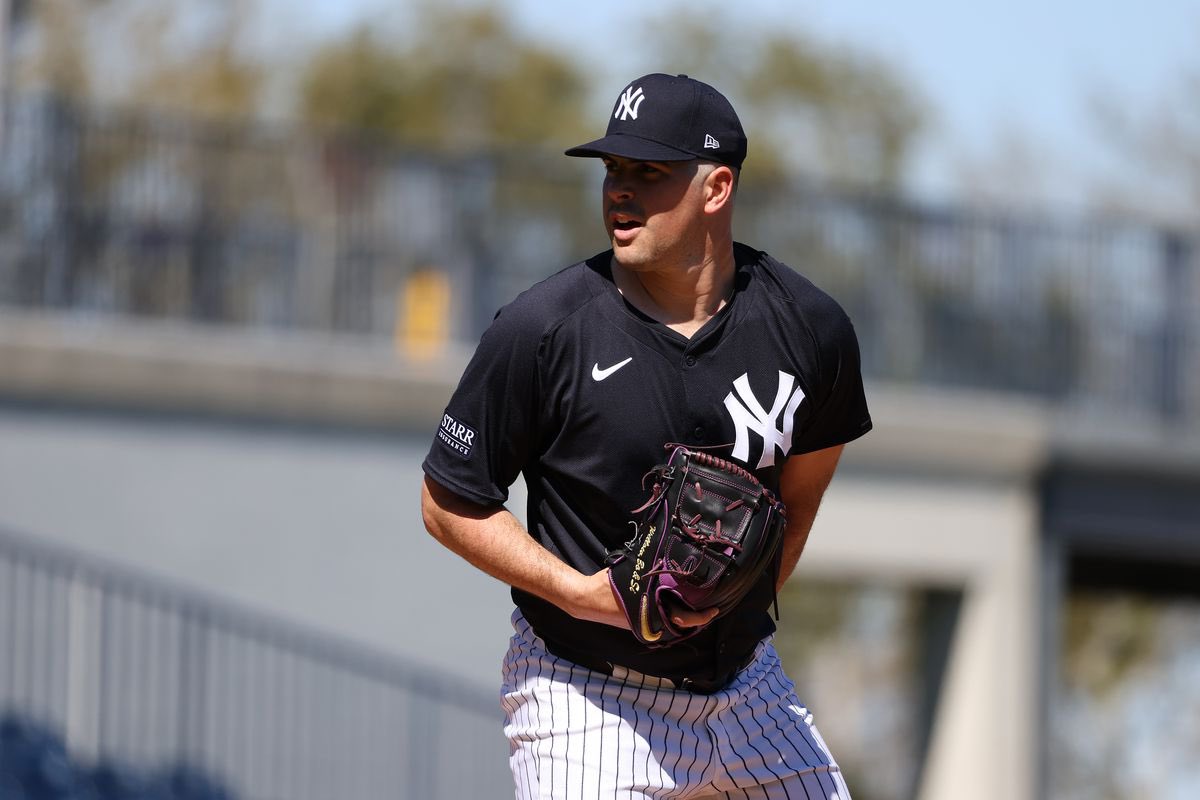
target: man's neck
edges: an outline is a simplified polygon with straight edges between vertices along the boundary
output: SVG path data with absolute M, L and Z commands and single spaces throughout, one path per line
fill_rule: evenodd
M 627 301 L 643 313 L 686 337 L 690 338 L 729 301 L 733 291 L 736 269 L 731 247 L 716 256 L 708 257 L 694 266 L 683 268 L 635 271 L 621 266 L 614 258 L 612 270 L 615 283 Z

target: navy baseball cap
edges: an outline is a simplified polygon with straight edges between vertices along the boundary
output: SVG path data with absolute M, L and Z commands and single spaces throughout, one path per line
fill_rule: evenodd
M 567 150 L 565 155 L 580 157 L 618 156 L 643 161 L 672 161 L 704 159 L 740 168 L 747 154 L 747 140 L 742 126 L 730 102 L 712 86 L 684 75 L 672 76 L 655 72 L 629 83 L 618 98 L 604 137 Z

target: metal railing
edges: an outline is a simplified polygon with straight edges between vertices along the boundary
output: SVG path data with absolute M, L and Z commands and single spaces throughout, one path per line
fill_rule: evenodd
M 472 344 L 499 306 L 533 281 L 605 247 L 598 211 L 598 171 L 554 153 L 485 155 L 451 158 L 299 131 L 220 125 L 75 107 L 53 98 L 24 98 L 9 109 L 0 172 L 0 304 L 98 313 L 183 318 L 217 323 L 391 336 L 402 330 L 415 305 L 401 301 L 419 273 L 444 276 L 449 300 L 438 312 L 444 337 Z M 1197 237 L 1116 220 L 1051 223 L 1038 218 L 929 207 L 899 199 L 797 184 L 763 186 L 747 180 L 740 191 L 735 233 L 807 274 L 848 308 L 859 332 L 867 374 L 880 379 L 1023 393 L 1073 405 L 1190 424 L 1200 419 L 1200 305 Z
M 1200 383 L 1194 365 L 1200 362 L 1200 249 L 1196 237 L 1119 220 L 1054 223 L 1023 216 L 933 208 L 892 198 L 787 189 L 748 197 L 750 208 L 739 210 L 756 241 L 762 241 L 842 302 L 857 327 L 867 375 L 896 382 L 1021 393 L 1082 409 L 1140 415 L 1176 424 L 1200 424 Z
M 563 213 L 584 205 L 577 177 L 513 173 L 513 164 L 482 157 L 441 158 L 354 139 L 83 108 L 50 96 L 14 101 L 7 116 L 0 176 L 0 303 L 258 326 L 391 335 L 396 325 L 397 304 L 409 275 L 428 268 L 447 274 L 456 287 L 448 334 L 459 339 L 474 339 L 500 299 L 513 296 L 517 286 L 540 276 L 561 252 L 579 250 Z
M 511 793 L 498 697 L 358 646 L 316 634 L 12 533 L 0 531 L 0 709 L 15 709 L 62 732 L 69 752 L 85 762 L 110 762 L 138 767 L 184 763 L 226 784 L 243 800 L 354 800 L 505 797 Z

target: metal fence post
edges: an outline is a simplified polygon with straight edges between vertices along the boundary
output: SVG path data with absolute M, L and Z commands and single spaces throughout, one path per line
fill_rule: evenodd
M 77 567 L 68 574 L 68 609 L 66 638 L 67 682 L 66 688 L 65 737 L 72 751 L 88 758 L 96 758 L 99 687 L 96 680 L 97 666 L 96 616 L 90 602 L 96 595 L 85 573 Z
M 1191 243 L 1176 231 L 1164 231 L 1161 239 L 1164 298 L 1159 348 L 1159 406 L 1164 423 L 1175 423 L 1180 421 L 1184 413 L 1184 385 L 1190 321 L 1188 310 L 1190 302 L 1188 273 L 1191 265 Z
M 70 102 L 53 95 L 46 102 L 46 131 L 49 135 L 49 195 L 50 219 L 46 230 L 41 231 L 45 249 L 40 305 L 51 307 L 65 307 L 70 305 L 73 279 L 75 239 L 80 233 L 78 223 L 78 205 L 80 201 L 80 187 L 78 163 L 82 132 L 82 125 L 78 109 Z
M 208 679 L 208 621 L 203 611 L 194 612 L 184 607 L 180 613 L 182 618 L 181 649 L 178 704 L 176 708 L 176 733 L 179 753 L 187 762 L 195 762 L 202 756 L 205 733 L 206 688 Z
M 229 317 L 224 290 L 225 277 L 219 251 L 223 232 L 217 219 L 217 188 L 220 170 L 220 157 L 212 152 L 219 145 L 202 136 L 195 141 L 197 157 L 201 164 L 199 181 L 197 186 L 199 197 L 189 245 L 191 300 L 190 314 L 193 319 L 208 322 L 227 321 Z
M 408 778 L 409 797 L 414 799 L 440 797 L 435 781 L 436 763 L 436 743 L 438 739 L 438 716 L 431 702 L 418 690 L 414 695 L 414 702 L 409 711 L 409 773 Z

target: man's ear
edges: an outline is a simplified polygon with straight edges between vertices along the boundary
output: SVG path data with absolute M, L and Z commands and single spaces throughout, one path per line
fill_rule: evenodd
M 727 207 L 732 202 L 736 181 L 736 177 L 732 168 L 725 165 L 716 165 L 705 178 L 705 212 L 710 213 L 715 213 Z

